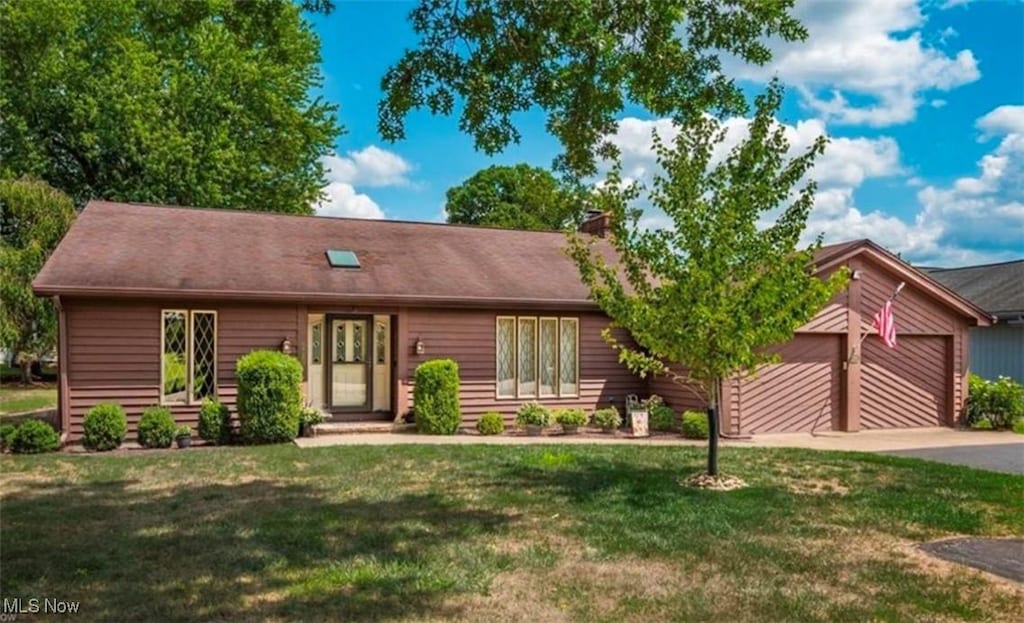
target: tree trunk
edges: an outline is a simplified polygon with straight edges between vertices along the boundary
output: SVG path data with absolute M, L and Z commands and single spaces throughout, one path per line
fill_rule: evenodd
M 32 362 L 26 358 L 21 360 L 20 367 L 21 377 L 23 385 L 31 385 L 32 381 Z
M 709 394 L 709 406 L 707 410 L 709 428 L 707 473 L 711 476 L 718 476 L 718 440 L 719 436 L 718 405 L 718 395 L 719 381 L 716 379 L 711 382 Z

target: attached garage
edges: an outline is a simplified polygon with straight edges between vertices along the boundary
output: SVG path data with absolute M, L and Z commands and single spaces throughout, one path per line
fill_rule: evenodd
M 953 425 L 959 416 L 966 396 L 968 327 L 990 325 L 991 319 L 984 311 L 950 291 L 877 245 L 865 240 L 823 248 L 817 259 L 817 269 L 823 276 L 845 266 L 852 275 L 849 288 L 834 299 L 817 317 L 799 329 L 794 339 L 777 349 L 782 362 L 764 367 L 751 377 L 726 381 L 722 388 L 722 430 L 740 435 L 819 430 L 849 431 Z M 905 285 L 895 303 L 897 347 L 886 348 L 871 327 L 873 317 L 902 281 Z

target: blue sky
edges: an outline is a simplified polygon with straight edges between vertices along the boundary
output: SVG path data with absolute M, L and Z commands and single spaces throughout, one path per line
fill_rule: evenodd
M 779 121 L 788 125 L 795 151 L 825 132 L 833 141 L 812 175 L 820 186 L 807 234 L 823 233 L 828 241 L 869 237 L 919 263 L 958 265 L 1024 257 L 1024 3 L 1017 0 L 798 0 L 796 13 L 810 30 L 810 40 L 798 46 L 776 45 L 773 65 L 760 69 L 730 64 L 730 69 L 754 93 L 771 75 L 778 75 L 789 90 Z M 560 146 L 544 130 L 544 115 L 534 111 L 521 116 L 522 142 L 491 158 L 474 150 L 471 139 L 458 130 L 456 119 L 414 113 L 407 121 L 407 139 L 393 144 L 381 140 L 375 120 L 381 76 L 417 40 L 405 18 L 413 5 L 406 2 L 339 2 L 334 14 L 314 19 L 323 47 L 324 97 L 340 105 L 340 118 L 347 131 L 336 141 L 337 156 L 329 159 L 328 200 L 317 209 L 323 214 L 419 220 L 442 220 L 445 191 L 487 165 L 524 162 L 548 167 Z M 626 173 L 645 182 L 654 168 L 649 132 L 671 133 L 670 125 L 635 108 L 624 112 L 615 140 L 623 150 Z M 730 136 L 737 140 L 743 135 L 743 119 L 730 120 Z M 650 223 L 660 224 L 658 213 L 650 214 Z

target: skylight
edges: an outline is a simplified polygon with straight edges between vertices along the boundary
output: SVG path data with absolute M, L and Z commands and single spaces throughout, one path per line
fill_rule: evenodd
M 360 264 L 355 252 L 348 250 L 333 250 L 326 250 L 326 253 L 330 266 L 337 268 L 360 268 Z

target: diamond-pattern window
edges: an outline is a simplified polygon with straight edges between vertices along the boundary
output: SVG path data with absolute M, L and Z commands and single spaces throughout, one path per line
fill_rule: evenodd
M 539 341 L 539 396 L 553 396 L 557 395 L 558 334 L 558 318 L 540 318 Z
M 201 312 L 197 311 L 192 313 L 192 371 L 192 401 L 199 401 L 205 398 L 216 396 L 216 316 L 215 312 Z
M 537 397 L 537 350 L 536 346 L 537 334 L 537 318 L 520 318 L 519 319 L 518 334 L 518 396 L 523 397 Z
M 516 319 L 512 317 L 498 317 L 497 322 L 497 393 L 498 397 L 514 398 L 516 394 L 515 347 Z
M 183 403 L 187 402 L 187 370 L 188 366 L 187 315 L 187 311 L 171 310 L 163 311 L 162 321 L 163 347 L 161 366 L 162 366 L 162 401 L 168 404 Z
M 559 379 L 560 383 L 559 394 L 563 396 L 574 396 L 579 394 L 578 347 L 578 319 L 572 318 L 561 318 L 560 322 L 559 359 Z

